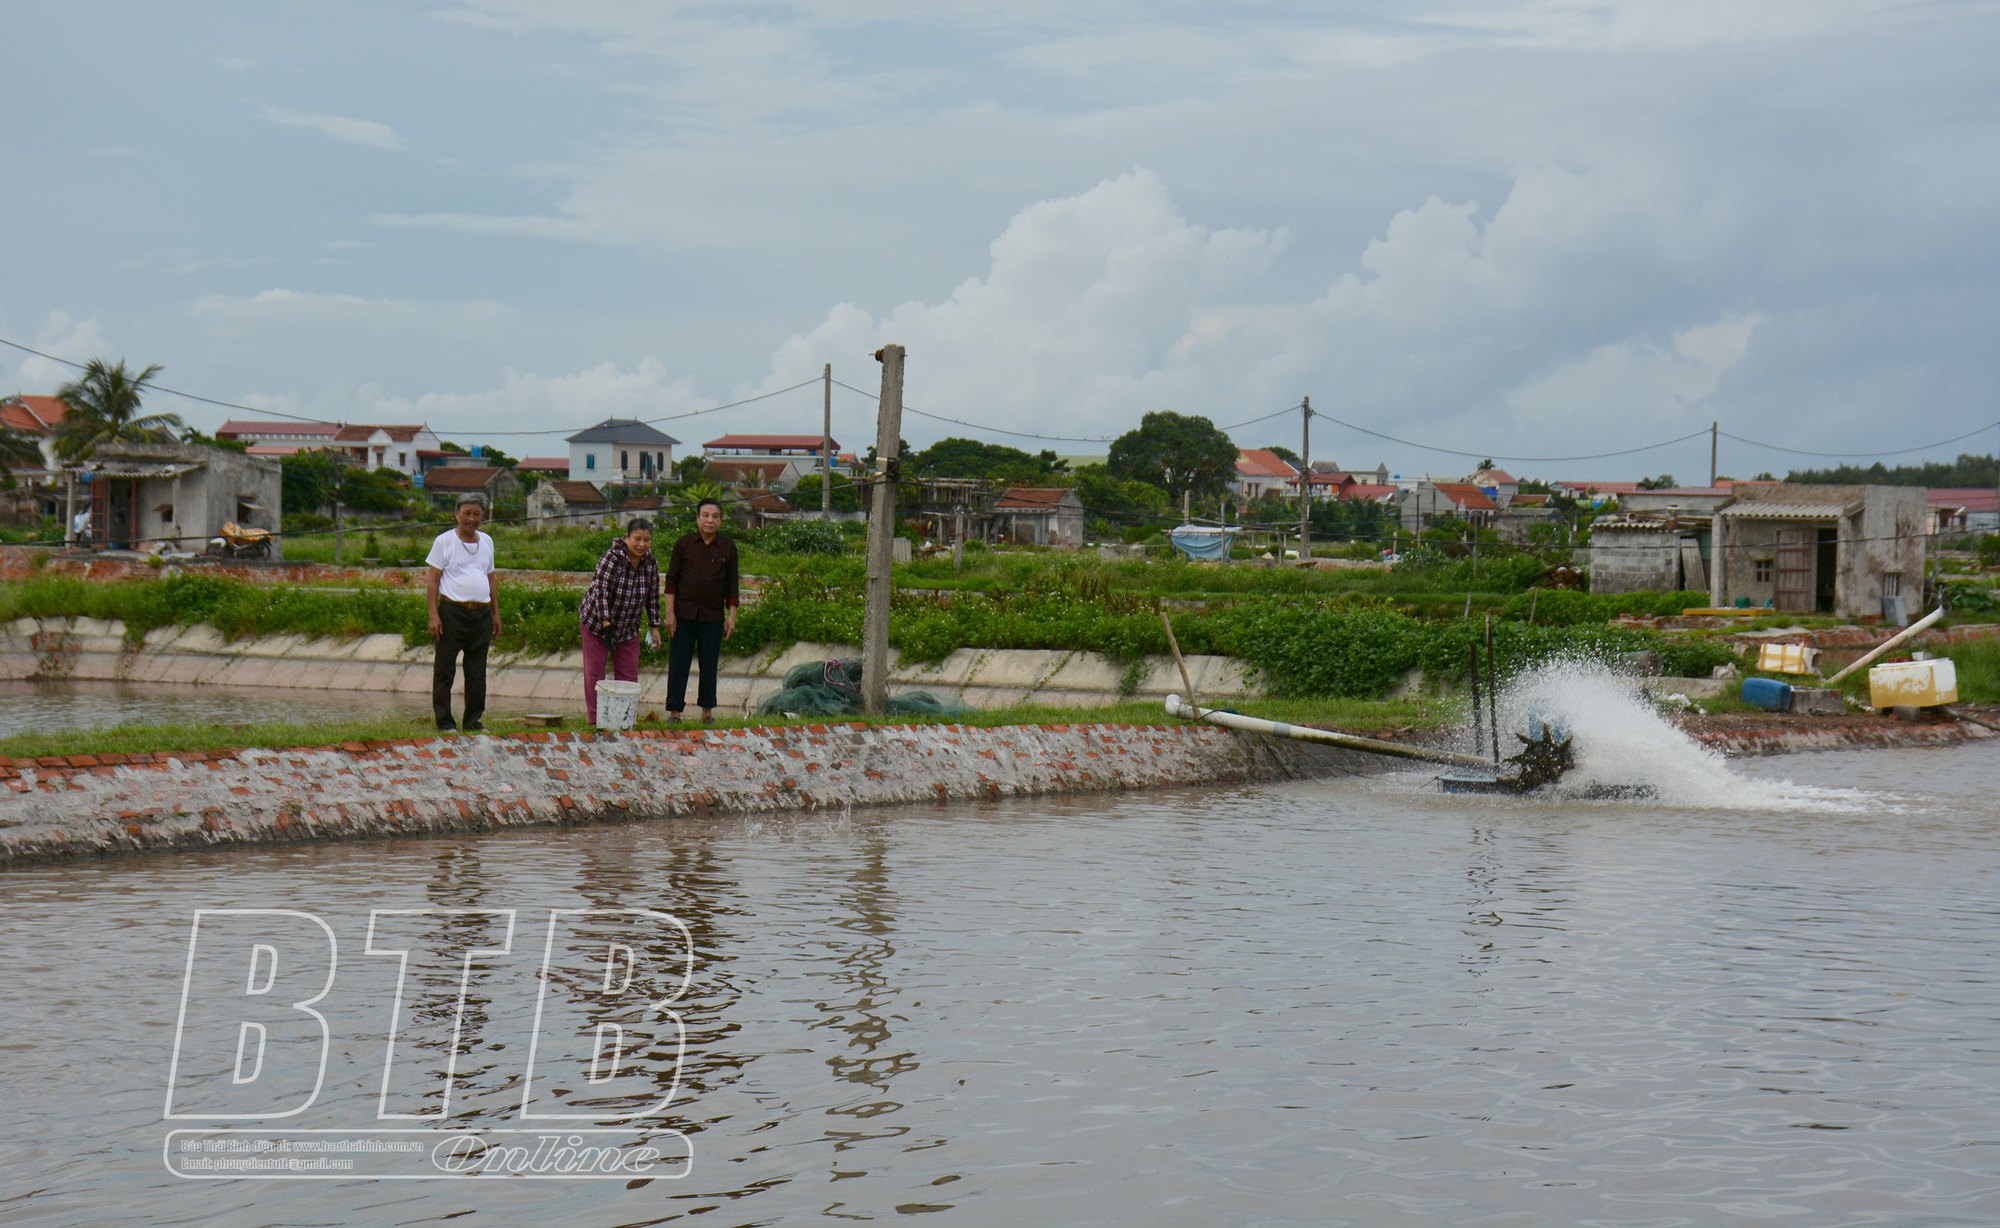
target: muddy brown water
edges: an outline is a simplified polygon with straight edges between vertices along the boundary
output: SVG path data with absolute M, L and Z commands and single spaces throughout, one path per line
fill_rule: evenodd
M 1442 797 L 1419 775 L 1148 794 L 327 845 L 33 867 L 0 874 L 9 973 L 0 1005 L 0 1221 L 12 1225 L 784 1224 L 889 1221 L 926 1213 L 953 1224 L 1895 1225 L 2000 1223 L 2000 744 L 1781 757 L 1730 766 L 1682 801 L 1590 803 Z M 451 1176 L 422 1180 L 175 1176 L 164 1151 L 174 1130 L 223 1123 L 164 1119 L 168 1106 L 234 1105 L 249 1136 L 293 1128 L 362 1134 L 446 1102 L 449 1130 L 517 1125 L 530 1035 L 541 1038 L 540 1090 L 608 1122 L 673 1090 L 665 1112 L 620 1127 L 625 1146 L 687 1138 L 686 1175 L 633 1180 Z M 653 909 L 687 926 L 693 967 L 667 1018 L 612 1012 L 632 1061 L 594 1091 L 578 1030 L 530 1023 L 550 909 Z M 244 969 L 204 981 L 189 956 L 196 910 L 269 909 L 274 957 L 315 979 L 312 928 L 323 920 L 337 952 L 322 1045 L 270 1014 L 269 1073 L 324 1055 L 324 1080 L 307 1110 L 280 1121 L 278 1096 L 229 1084 L 230 1031 L 191 1036 L 191 1021 L 233 1025 Z M 660 993 L 672 990 L 679 930 L 662 920 L 633 939 Z M 394 1102 L 383 1099 L 390 1020 L 399 1021 Z

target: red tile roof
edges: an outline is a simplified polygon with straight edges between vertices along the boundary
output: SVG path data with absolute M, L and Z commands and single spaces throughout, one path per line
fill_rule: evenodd
M 215 438 L 234 439 L 247 434 L 266 436 L 296 436 L 322 438 L 332 438 L 342 429 L 340 424 L 329 422 L 314 422 L 239 420 L 232 419 L 224 422 L 215 432 Z
M 1354 501 L 1378 501 L 1396 495 L 1400 488 L 1387 484 L 1372 484 L 1356 483 L 1341 489 L 1340 496 L 1343 500 Z
M 749 488 L 738 491 L 740 499 L 738 509 L 761 513 L 784 513 L 792 510 L 791 504 L 787 500 L 768 489 Z
M 555 480 L 545 484 L 560 494 L 566 503 L 574 505 L 603 505 L 607 503 L 606 497 L 594 485 L 583 481 Z
M 625 499 L 620 510 L 629 511 L 655 511 L 661 508 L 664 500 L 658 496 L 638 496 Z
M 1518 484 L 1517 479 L 1502 469 L 1494 468 L 1488 468 L 1480 472 L 1494 485 L 1508 484 Z
M 1928 505 L 1935 507 L 1958 507 L 1970 512 L 1992 512 L 2000 509 L 2000 491 L 1990 488 L 1929 488 L 1927 495 Z
M 706 466 L 721 482 L 731 485 L 741 485 L 747 482 L 766 487 L 784 472 L 787 466 L 785 462 L 772 460 L 763 461 L 711 459 Z
M 1464 483 L 1434 483 L 1435 488 L 1443 495 L 1461 508 L 1470 511 L 1498 510 L 1497 505 L 1480 488 Z
M 529 457 L 521 460 L 514 466 L 517 472 L 559 472 L 567 473 L 569 465 L 568 457 Z M 419 455 L 428 454 L 420 451 Z
M 1290 480 L 1296 480 L 1298 473 L 1296 468 L 1268 449 L 1240 449 L 1235 468 L 1239 475 L 1245 477 L 1275 477 Z
M 468 465 L 464 466 L 440 466 L 432 469 L 423 477 L 426 490 L 484 490 L 494 478 L 505 471 L 497 467 Z
M 1543 493 L 1516 494 L 1512 499 L 1510 505 L 1527 507 L 1548 505 L 1551 496 Z
M 68 413 L 67 404 L 52 396 L 22 394 L 0 402 L 0 424 L 18 431 L 31 434 L 48 434 L 58 425 Z

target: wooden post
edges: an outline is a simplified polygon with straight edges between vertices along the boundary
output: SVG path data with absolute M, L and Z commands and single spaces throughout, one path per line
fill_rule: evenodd
M 1482 719 L 1480 687 L 1480 665 L 1478 644 L 1476 640 L 1468 644 L 1470 671 L 1470 683 L 1471 711 L 1475 744 L 1474 753 L 1483 757 L 1485 746 L 1482 730 Z
M 76 485 L 74 473 L 66 471 L 65 476 L 66 491 L 64 537 L 66 547 L 74 546 L 77 542 L 74 528 L 76 513 Z
M 1187 691 L 1187 702 L 1190 707 L 1198 708 L 1199 704 L 1193 688 L 1190 676 L 1178 646 L 1176 637 L 1166 610 L 1162 608 L 1159 611 L 1168 644 Z
M 1498 767 L 1501 761 L 1497 719 L 1497 670 L 1495 662 L 1493 627 L 1493 615 L 1488 611 L 1485 620 L 1485 644 L 1487 679 L 1488 724 L 1491 735 L 1491 746 L 1494 765 Z
M 829 362 L 823 365 L 823 423 L 822 446 L 822 489 L 821 508 L 823 521 L 831 521 L 832 441 L 830 432 L 831 396 L 831 367 Z
M 1302 437 L 1300 489 L 1300 496 L 1299 561 L 1302 566 L 1307 565 L 1310 559 L 1309 532 L 1309 518 L 1311 494 L 1310 487 L 1311 470 L 1309 425 L 1312 414 L 1309 395 L 1302 400 Z
M 885 713 L 897 487 L 900 466 L 898 454 L 905 357 L 905 347 L 891 344 L 874 354 L 882 368 L 875 469 L 870 481 L 863 649 L 862 709 L 870 716 Z

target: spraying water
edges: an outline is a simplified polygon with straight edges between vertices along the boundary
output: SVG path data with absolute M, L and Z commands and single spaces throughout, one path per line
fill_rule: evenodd
M 1503 682 L 1498 705 L 1501 753 L 1508 756 L 1520 748 L 1514 731 L 1529 731 L 1539 720 L 1565 729 L 1572 736 L 1576 765 L 1556 787 L 1561 794 L 1586 795 L 1602 790 L 1639 790 L 1668 805 L 1701 808 L 1779 808 L 1832 801 L 1823 790 L 1802 789 L 1787 782 L 1753 780 L 1733 773 L 1722 755 L 1697 743 L 1670 722 L 1635 684 L 1597 661 L 1556 658 Z

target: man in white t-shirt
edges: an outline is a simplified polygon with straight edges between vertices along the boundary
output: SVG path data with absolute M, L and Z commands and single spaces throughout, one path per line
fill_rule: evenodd
M 455 510 L 456 527 L 437 536 L 427 557 L 429 629 L 436 643 L 433 677 L 433 706 L 437 728 L 445 732 L 457 728 L 452 717 L 451 692 L 461 652 L 464 658 L 464 718 L 462 728 L 469 733 L 483 730 L 488 650 L 501 630 L 493 540 L 479 529 L 486 509 L 479 495 L 461 495 Z

